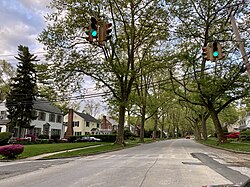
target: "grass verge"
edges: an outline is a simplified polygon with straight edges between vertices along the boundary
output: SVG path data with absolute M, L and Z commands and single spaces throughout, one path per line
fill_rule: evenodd
M 197 141 L 203 144 L 219 148 L 221 148 L 234 151 L 238 151 L 250 153 L 250 143 L 247 143 L 235 141 L 227 142 L 222 144 L 218 144 L 217 141 L 217 139 L 213 138 L 207 140 L 206 141 L 204 140 Z

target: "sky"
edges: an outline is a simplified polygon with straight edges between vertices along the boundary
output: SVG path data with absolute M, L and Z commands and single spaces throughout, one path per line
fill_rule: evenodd
M 6 60 L 10 63 L 15 66 L 17 64 L 17 60 L 13 57 L 17 55 L 17 46 L 20 45 L 28 46 L 31 53 L 36 55 L 41 62 L 46 59 L 44 57 L 45 52 L 43 49 L 43 45 L 37 41 L 38 36 L 46 26 L 46 22 L 44 16 L 48 14 L 52 10 L 46 7 L 48 6 L 51 0 L 0 0 L 0 60 Z M 95 93 L 97 92 L 94 89 L 95 85 L 91 79 L 86 77 L 84 87 L 88 89 L 88 94 Z

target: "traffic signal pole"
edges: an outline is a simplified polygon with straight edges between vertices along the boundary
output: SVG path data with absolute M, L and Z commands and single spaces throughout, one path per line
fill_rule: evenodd
M 243 59 L 244 65 L 245 63 L 247 73 L 250 80 L 250 65 L 248 61 L 248 57 L 245 49 L 243 41 L 241 39 L 235 19 L 232 13 L 232 6 L 230 6 L 230 8 L 228 10 L 233 31 L 235 35 L 236 39 L 237 42 Z

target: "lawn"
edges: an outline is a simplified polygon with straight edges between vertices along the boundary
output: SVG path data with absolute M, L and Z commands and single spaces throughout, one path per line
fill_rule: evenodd
M 20 154 L 18 158 L 25 158 L 35 156 L 46 153 L 50 153 L 60 151 L 67 150 L 84 147 L 95 145 L 98 145 L 102 143 L 96 142 L 80 142 L 78 143 L 63 143 L 45 144 L 38 144 L 28 145 L 24 145 L 24 152 L 21 154 Z
M 199 142 L 203 144 L 212 146 L 220 148 L 228 149 L 230 150 L 237 151 L 250 152 L 250 143 L 248 142 L 233 141 L 229 141 L 225 143 L 221 144 L 218 145 L 217 143 L 217 139 L 215 138 L 210 138 L 206 141 L 203 140 L 199 141 Z
M 73 157 L 81 155 L 85 155 L 99 153 L 109 151 L 136 146 L 140 144 L 139 139 L 140 138 L 137 138 L 133 140 L 125 140 L 126 145 L 125 147 L 117 145 L 112 143 L 98 142 L 94 142 L 64 143 L 44 144 L 42 144 L 24 145 L 24 152 L 18 156 L 18 159 L 21 159 L 35 156 L 47 153 L 51 153 L 56 152 L 73 149 L 77 148 L 88 147 L 94 145 L 102 145 L 101 147 L 87 148 L 87 149 L 69 152 L 58 154 L 49 157 L 52 158 Z M 144 139 L 145 143 L 155 142 L 150 138 L 146 138 Z M 3 158 L 0 154 L 0 160 L 5 158 Z

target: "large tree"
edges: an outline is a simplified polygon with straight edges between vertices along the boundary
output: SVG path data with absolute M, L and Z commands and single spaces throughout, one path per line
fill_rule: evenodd
M 83 76 L 86 75 L 90 76 L 99 83 L 100 88 L 106 89 L 113 94 L 119 107 L 119 122 L 118 133 L 116 143 L 120 144 L 124 144 L 124 128 L 125 112 L 134 81 L 140 73 L 140 69 L 144 66 L 145 55 L 154 48 L 154 56 L 160 56 L 163 50 L 161 42 L 166 40 L 168 28 L 168 15 L 162 1 L 158 0 L 126 0 L 110 0 L 102 1 L 102 6 L 100 6 L 100 1 L 73 0 L 53 0 L 50 7 L 57 11 L 47 16 L 50 25 L 40 35 L 39 40 L 45 45 L 48 52 L 48 56 L 53 62 L 50 67 L 51 73 L 60 85 L 81 85 Z M 84 40 L 84 26 L 87 26 L 92 16 L 97 18 L 97 21 L 104 20 L 112 23 L 112 40 L 101 46 L 94 42 L 90 44 Z
M 173 59 L 173 69 L 170 73 L 173 81 L 173 86 L 175 93 L 181 97 L 181 99 L 194 105 L 204 106 L 210 115 L 217 133 L 219 142 L 223 142 L 224 140 L 223 130 L 221 126 L 218 114 L 231 103 L 238 99 L 245 97 L 249 95 L 249 83 L 246 76 L 243 74 L 244 69 L 239 52 L 235 47 L 232 38 L 233 34 L 230 23 L 227 18 L 229 17 L 227 9 L 230 5 L 234 8 L 232 14 L 238 16 L 245 13 L 245 4 L 240 3 L 236 4 L 231 4 L 232 1 L 225 0 L 221 1 L 204 1 L 206 0 L 196 1 L 191 0 L 185 1 L 177 0 L 170 9 L 173 19 L 174 35 L 176 36 L 175 49 L 179 48 L 175 52 L 176 56 Z M 201 48 L 207 46 L 208 42 L 219 41 L 223 46 L 224 55 L 226 53 L 226 58 L 218 60 L 214 63 L 208 62 L 201 54 Z
M 8 114 L 9 112 L 8 118 L 10 119 L 10 123 L 8 125 L 8 131 L 13 132 L 13 128 L 17 127 L 18 131 L 17 135 L 20 137 L 22 134 L 22 129 L 30 127 L 30 121 L 36 119 L 32 112 L 33 106 L 33 102 L 37 94 L 36 83 L 36 72 L 33 63 L 37 61 L 37 57 L 30 53 L 28 47 L 20 45 L 18 48 L 18 56 L 14 58 L 20 61 L 17 66 L 17 70 L 16 77 L 12 77 L 12 82 L 10 86 L 10 91 L 6 99 L 6 106 L 8 109 Z

